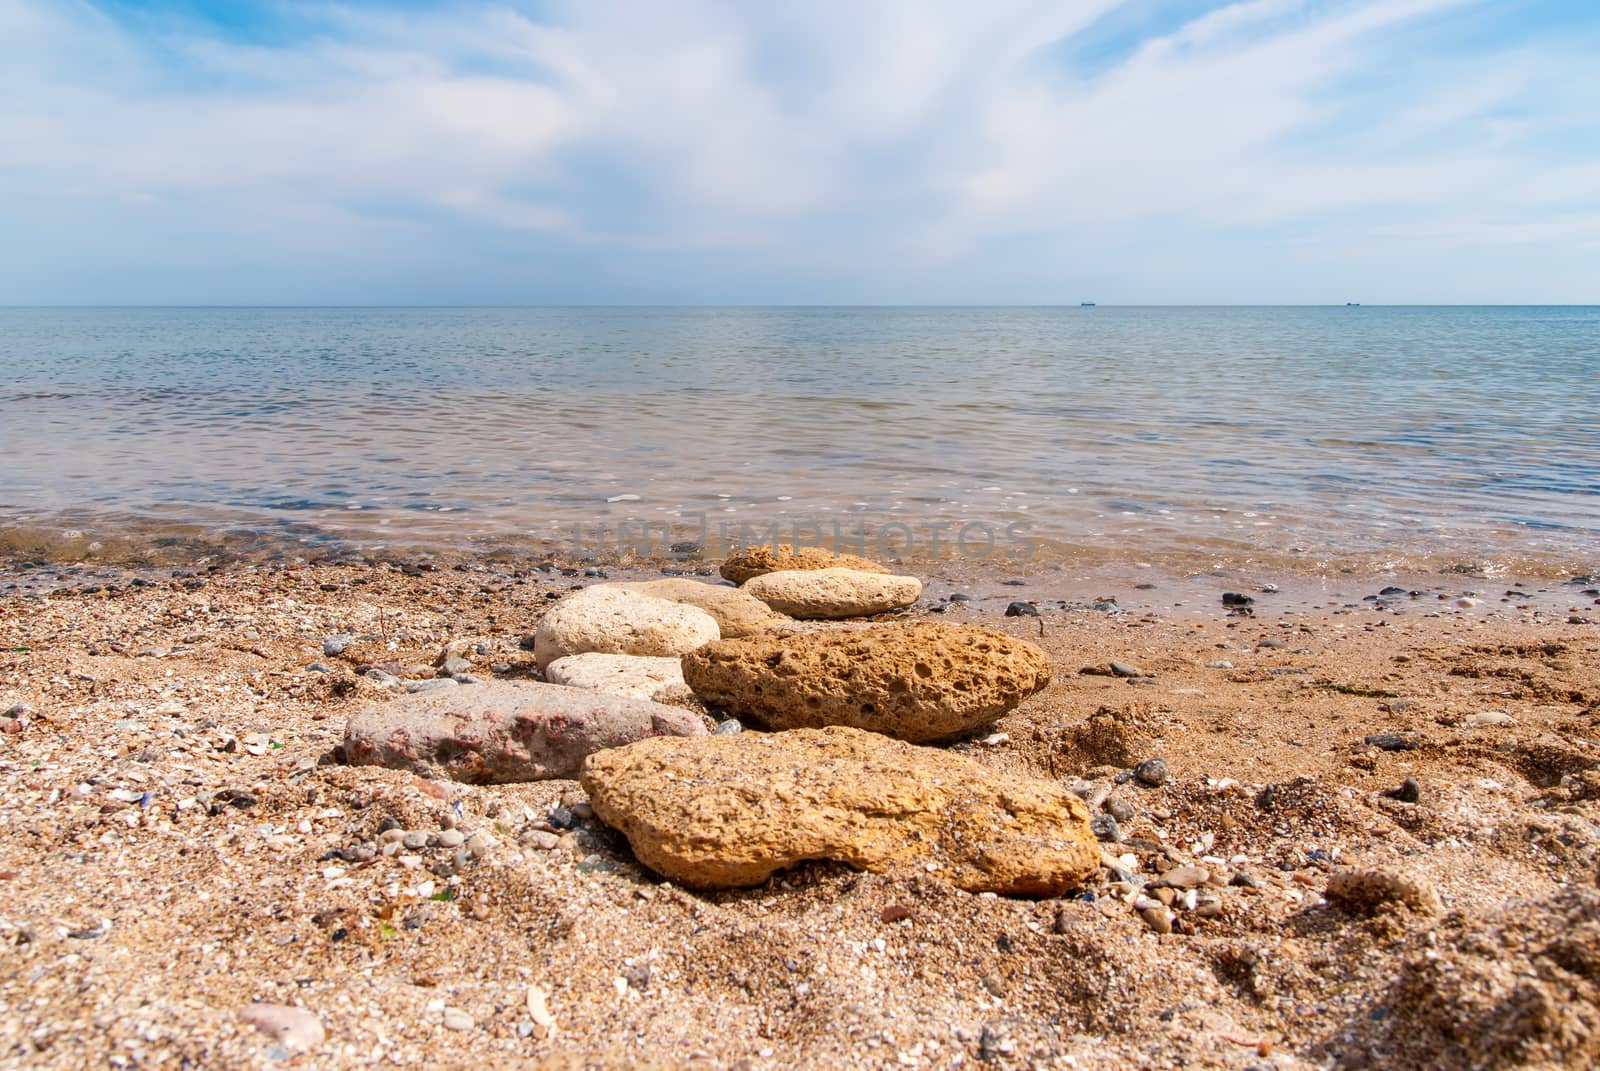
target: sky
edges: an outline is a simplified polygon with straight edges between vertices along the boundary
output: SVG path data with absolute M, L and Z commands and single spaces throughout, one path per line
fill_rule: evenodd
M 639 0 L 390 0 L 0 0 L 0 304 L 553 304 L 1600 303 L 1600 0 Z

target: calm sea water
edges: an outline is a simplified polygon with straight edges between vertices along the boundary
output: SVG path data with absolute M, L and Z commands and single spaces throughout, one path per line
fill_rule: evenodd
M 290 539 L 462 547 L 599 536 L 621 524 L 652 524 L 683 532 L 841 525 L 896 542 L 910 534 L 919 554 L 965 530 L 968 548 L 1025 537 L 1054 553 L 1111 558 L 1282 561 L 1593 563 L 1600 548 L 1600 308 L 1104 308 L 355 309 L 0 309 L 0 529 L 80 528 L 91 537 L 187 524 L 278 533 Z

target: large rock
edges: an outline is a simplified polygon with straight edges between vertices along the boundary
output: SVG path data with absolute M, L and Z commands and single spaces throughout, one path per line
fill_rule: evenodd
M 741 585 L 753 578 L 770 572 L 790 570 L 810 570 L 832 568 L 849 568 L 861 571 L 887 573 L 888 569 L 883 565 L 861 557 L 839 553 L 820 547 L 801 547 L 797 549 L 787 544 L 745 548 L 727 557 L 719 569 L 723 577 Z
M 698 716 L 681 708 L 558 685 L 526 682 L 489 684 L 409 696 L 357 713 L 348 721 L 344 742 L 345 759 L 352 765 L 376 765 L 477 784 L 492 784 L 574 776 L 589 754 L 652 737 L 705 735 L 704 724 Z
M 697 607 L 716 618 L 722 638 L 735 638 L 755 634 L 791 621 L 786 615 L 779 613 L 760 600 L 738 588 L 681 578 L 668 578 L 659 580 L 625 583 L 617 586 L 676 603 Z
M 545 669 L 546 679 L 553 684 L 592 690 L 614 695 L 653 700 L 662 703 L 680 703 L 694 697 L 683 678 L 680 658 L 606 654 L 591 652 L 557 659 Z
M 686 655 L 682 661 L 685 681 L 708 704 L 776 729 L 849 725 L 920 743 L 943 740 L 987 726 L 1051 682 L 1051 668 L 1047 656 L 1033 644 L 988 629 L 941 623 L 890 624 L 857 630 L 768 635 L 720 641 Z
M 748 581 L 743 589 L 775 610 L 793 617 L 807 619 L 837 619 L 868 616 L 909 606 L 920 596 L 922 585 L 918 578 L 844 568 L 788 570 L 762 574 Z
M 716 620 L 704 610 L 612 585 L 598 585 L 567 596 L 548 610 L 535 631 L 535 659 L 542 669 L 560 657 L 589 652 L 657 656 L 680 655 L 721 636 Z
M 954 753 L 909 745 L 857 729 L 837 728 L 651 741 L 591 755 L 580 777 L 598 817 L 626 835 L 640 862 L 686 887 L 711 888 L 756 885 L 778 870 L 806 860 L 827 859 L 878 872 L 933 874 L 967 891 L 1055 897 L 1079 886 L 1097 867 L 1100 854 L 1083 800 L 1054 782 L 997 773 Z

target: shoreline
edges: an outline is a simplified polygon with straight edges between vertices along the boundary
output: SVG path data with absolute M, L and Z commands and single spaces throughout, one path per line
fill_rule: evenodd
M 1177 577 L 1155 568 L 1108 574 L 919 571 L 929 586 L 907 618 L 978 623 L 1040 644 L 1056 671 L 1050 687 L 957 751 L 996 771 L 1101 786 L 1127 809 L 1113 851 L 1142 876 L 1193 865 L 1231 874 L 1214 917 L 1183 915 L 1172 934 L 1152 933 L 1103 870 L 1078 897 L 1033 902 L 961 893 L 931 877 L 891 878 L 809 863 L 750 890 L 689 893 L 640 870 L 624 842 L 584 814 L 582 792 L 569 780 L 481 788 L 333 761 L 347 715 L 386 693 L 321 651 L 324 636 L 345 633 L 385 638 L 397 663 L 424 665 L 452 640 L 483 644 L 479 673 L 513 680 L 529 671 L 521 641 L 551 602 L 574 586 L 660 574 L 660 568 L 462 561 L 253 563 L 127 568 L 49 566 L 0 568 L 0 708 L 29 707 L 0 738 L 0 778 L 12 829 L 0 848 L 3 882 L 0 1053 L 27 1066 L 318 1066 L 684 1066 L 762 1071 L 793 1067 L 1365 1067 L 1574 1066 L 1600 1055 L 1600 889 L 1600 625 L 1600 610 L 1577 584 L 1530 583 L 1526 598 L 1503 595 L 1513 581 L 1433 575 L 1423 596 L 1365 600 L 1381 577 L 1341 574 L 1330 588 L 1301 591 L 1282 576 Z M 1363 916 L 1325 901 L 1330 875 L 1346 867 L 1398 870 L 1439 898 L 1438 914 L 1385 908 Z M 446 828 L 486 835 L 484 854 L 457 868 L 441 848 L 353 863 L 338 853 L 374 839 L 387 819 L 433 843 Z M 315 1053 L 297 1057 L 237 1017 L 252 1000 L 306 1007 L 327 1031 Z M 1166 758 L 1172 777 L 1155 788 L 1117 778 L 1144 757 Z M 1152 674 L 1144 686 L 1092 671 L 1116 658 Z M 1255 616 L 1228 615 L 1218 591 L 1252 590 Z M 528 990 L 546 993 L 555 1032 L 534 1021 Z M 1366 740 L 1385 733 L 1417 738 L 1416 749 L 1386 750 Z M 1040 616 L 1004 617 L 1007 602 L 1031 600 Z M 1482 590 L 1477 607 L 1448 606 L 1462 588 Z M 1416 803 L 1391 797 L 1409 777 L 1421 786 Z

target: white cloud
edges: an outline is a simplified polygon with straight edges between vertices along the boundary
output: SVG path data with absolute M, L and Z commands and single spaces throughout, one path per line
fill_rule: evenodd
M 0 190 L 13 206 L 72 198 L 137 212 L 165 204 L 212 223 L 222 255 L 229 232 L 259 240 L 264 219 L 281 246 L 326 244 L 332 227 L 361 243 L 388 229 L 412 244 L 444 239 L 453 223 L 635 251 L 727 256 L 723 272 L 736 279 L 753 259 L 804 275 L 880 279 L 912 259 L 907 278 L 982 279 L 992 243 L 1026 238 L 1045 274 L 1061 256 L 1107 255 L 1182 232 L 1310 228 L 1334 245 L 1356 239 L 1355 215 L 1390 236 L 1399 212 L 1420 242 L 1560 244 L 1569 215 L 1574 241 L 1592 242 L 1597 165 L 1569 150 L 1575 131 L 1594 135 L 1584 102 L 1600 98 L 1582 41 L 1509 43 L 1463 55 L 1429 47 L 1423 24 L 1480 8 L 1473 0 L 1255 0 L 1213 7 L 1083 72 L 1058 47 L 1107 16 L 1131 17 L 1120 0 L 883 0 L 877 3 L 563 3 L 541 22 L 510 7 L 463 4 L 422 15 L 337 6 L 304 8 L 305 30 L 289 45 L 240 44 L 193 23 L 125 24 L 80 1 L 0 0 Z

